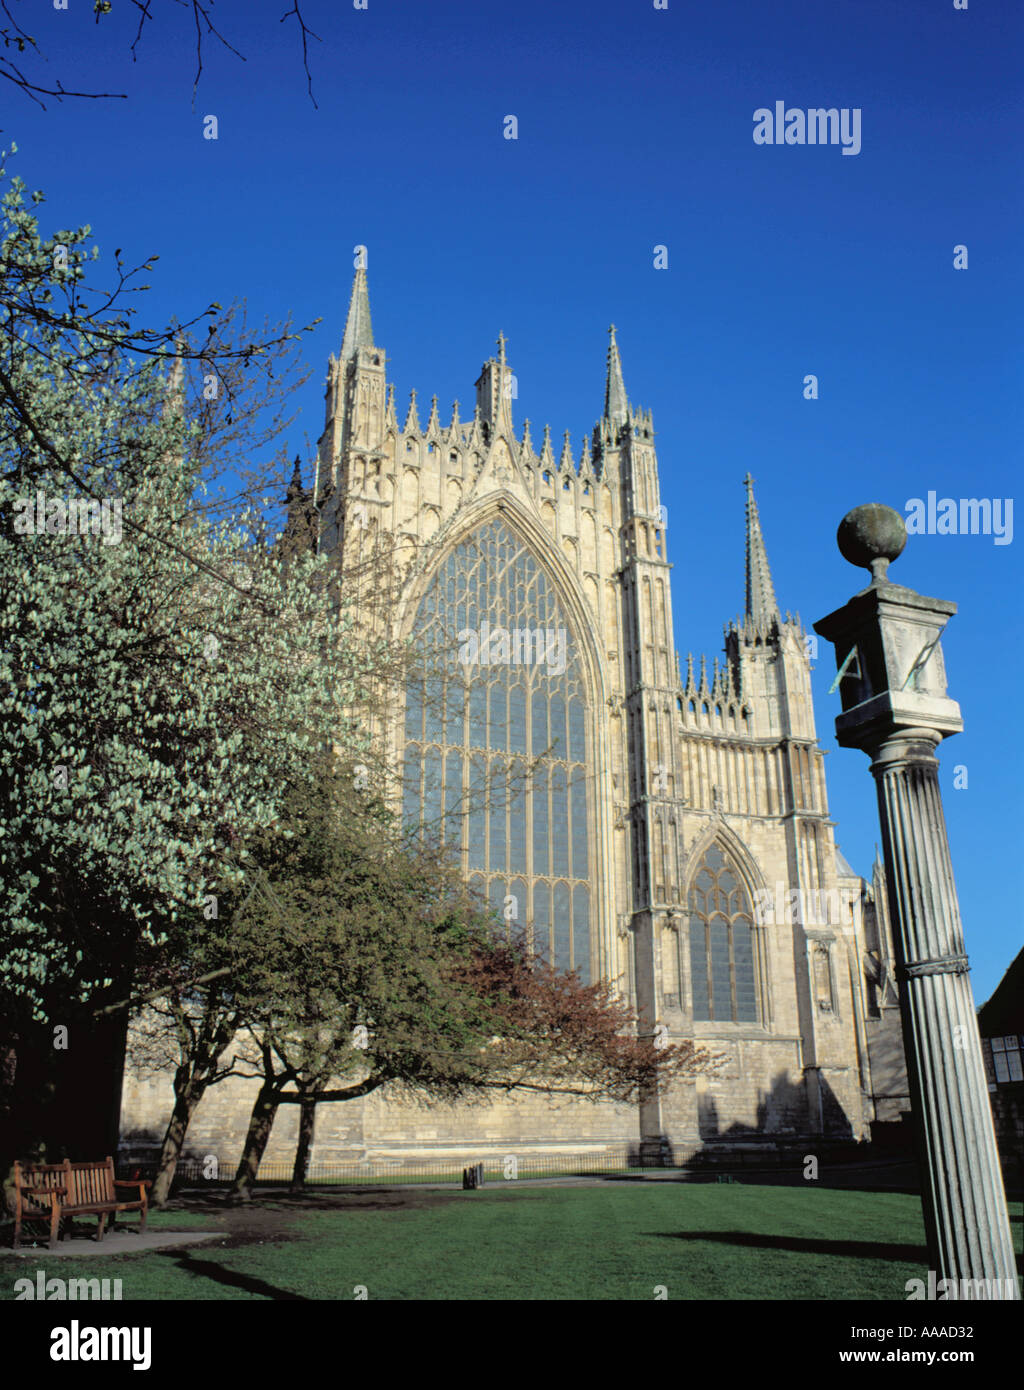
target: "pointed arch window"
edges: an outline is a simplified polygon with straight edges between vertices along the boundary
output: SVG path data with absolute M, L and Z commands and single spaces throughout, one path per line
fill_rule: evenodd
M 690 887 L 688 898 L 690 959 L 693 1017 L 695 1021 L 754 1023 L 759 1021 L 754 954 L 754 926 L 749 896 L 736 868 L 719 845 L 713 843 L 706 852 Z
M 475 530 L 443 558 L 421 600 L 411 634 L 420 654 L 406 687 L 404 819 L 445 843 L 497 911 L 509 895 L 515 900 L 514 922 L 530 928 L 535 949 L 561 968 L 578 970 L 586 983 L 591 980 L 593 919 L 588 886 L 593 880 L 593 769 L 589 743 L 590 701 L 577 639 L 551 580 L 534 554 L 502 520 L 494 519 Z

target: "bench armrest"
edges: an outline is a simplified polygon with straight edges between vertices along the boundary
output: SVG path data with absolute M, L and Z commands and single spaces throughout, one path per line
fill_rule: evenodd
M 132 1180 L 114 1180 L 114 1187 L 127 1187 L 143 1189 L 149 1189 L 152 1185 L 152 1180 L 143 1180 L 136 1179 Z

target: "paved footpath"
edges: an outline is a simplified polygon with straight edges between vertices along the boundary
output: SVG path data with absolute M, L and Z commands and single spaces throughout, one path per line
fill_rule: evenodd
M 196 1243 L 223 1237 L 223 1232 L 190 1232 L 148 1231 L 141 1234 L 129 1230 L 105 1234 L 103 1242 L 97 1242 L 94 1235 L 70 1237 L 60 1241 L 55 1249 L 50 1250 L 46 1244 L 22 1245 L 19 1249 L 3 1248 L 0 1254 L 34 1260 L 79 1257 L 93 1258 L 108 1255 L 132 1254 Z

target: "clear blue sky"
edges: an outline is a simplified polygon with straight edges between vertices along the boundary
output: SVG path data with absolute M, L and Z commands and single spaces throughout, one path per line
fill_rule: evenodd
M 780 602 L 810 623 L 838 606 L 864 582 L 836 553 L 834 528 L 850 506 L 877 499 L 901 509 L 915 495 L 1013 497 L 1021 459 L 1023 12 L 1009 0 L 975 0 L 962 12 L 949 0 L 673 1 L 661 12 L 648 0 L 370 0 L 365 12 L 339 0 L 306 0 L 316 110 L 308 98 L 295 19 L 279 22 L 289 0 L 218 0 L 217 23 L 246 61 L 209 44 L 193 107 L 194 35 L 188 11 L 163 0 L 131 63 L 137 11 L 124 0 L 97 26 L 87 0 L 70 0 L 68 12 L 13 2 L 49 62 L 30 67 L 78 88 L 128 92 L 128 101 L 48 101 L 45 113 L 4 83 L 0 127 L 21 149 L 11 167 L 48 194 L 43 225 L 92 224 L 108 265 L 117 245 L 128 262 L 160 253 L 146 317 L 160 321 L 247 295 L 252 314 L 324 320 L 305 347 L 315 372 L 302 394 L 295 449 L 320 435 L 325 357 L 340 344 L 356 243 L 367 244 L 374 328 L 404 409 L 410 387 L 472 411 L 473 383 L 501 328 L 518 381 L 516 420 L 571 433 L 575 451 L 601 409 L 607 324 L 616 322 L 630 398 L 654 410 L 680 651 L 720 651 L 722 626 L 743 601 L 743 473 L 753 472 Z M 988 996 L 1021 944 L 1020 882 L 1022 810 L 1020 733 L 1011 728 L 1024 678 L 1020 637 L 1021 538 L 999 547 L 990 535 L 912 537 L 893 578 L 961 605 L 944 641 L 951 694 L 961 702 L 967 730 L 942 748 L 942 783 L 978 1004 Z M 878 834 L 874 790 L 865 755 L 834 748 L 831 654 L 824 649 L 813 678 L 838 839 L 854 866 L 867 873 Z M 781 100 L 790 108 L 860 107 L 863 149 L 753 144 L 753 112 Z M 805 374 L 819 376 L 820 399 L 803 400 Z M 501 138 L 505 115 L 518 116 L 519 140 Z M 969 269 L 953 270 L 953 247 L 967 244 Z M 219 140 L 203 140 L 205 115 L 218 116 Z M 967 765 L 968 788 L 953 790 L 953 764 Z M 652 268 L 656 244 L 668 246 L 668 270 Z

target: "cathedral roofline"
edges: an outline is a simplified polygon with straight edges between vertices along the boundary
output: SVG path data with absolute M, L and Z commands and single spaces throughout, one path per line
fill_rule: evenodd
M 396 415 L 394 382 L 385 382 L 385 398 L 378 427 L 391 435 L 442 442 L 447 448 L 479 453 L 503 436 L 522 467 L 597 483 L 605 478 L 629 435 L 641 436 L 648 444 L 653 438 L 652 412 L 628 401 L 614 324 L 610 328 L 604 410 L 589 437 L 584 433 L 578 454 L 571 445 L 571 431 L 565 431 L 563 444 L 556 454 L 547 426 L 542 441 L 534 443 L 527 424 L 519 440 L 511 416 L 516 383 L 507 359 L 507 339 L 502 331 L 497 338 L 497 353 L 485 360 L 476 383 L 476 407 L 471 421 L 462 422 L 456 402 L 447 430 L 441 425 L 435 398 L 431 399 L 430 419 L 424 426 L 419 419 L 416 390 L 411 391 L 404 422 Z M 330 354 L 327 387 L 327 419 L 343 418 L 346 368 L 357 369 L 371 364 L 360 359 L 360 350 L 382 352 L 374 344 L 366 268 L 359 265 L 354 274 L 340 355 Z M 334 447 L 340 451 L 346 448 L 352 426 L 343 422 L 341 438 Z M 372 363 L 379 368 L 382 355 Z

